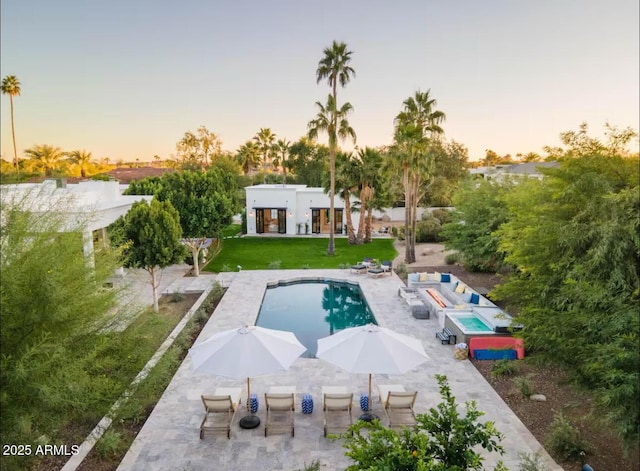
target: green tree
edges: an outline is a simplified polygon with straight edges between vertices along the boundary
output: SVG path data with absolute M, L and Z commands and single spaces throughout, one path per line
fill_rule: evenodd
M 92 388 L 80 378 L 87 378 L 88 373 L 69 360 L 82 342 L 103 327 L 108 314 L 114 306 L 115 291 L 99 289 L 117 266 L 115 252 L 98 248 L 94 251 L 95 267 L 89 268 L 82 250 L 82 233 L 85 221 L 78 221 L 73 226 L 61 215 L 66 209 L 62 202 L 45 213 L 33 211 L 33 201 L 43 197 L 34 191 L 25 197 L 12 198 L 3 191 L 0 225 L 0 277 L 2 281 L 0 288 L 0 383 L 2 387 L 0 398 L 0 438 L 3 443 L 28 443 L 42 434 L 51 435 L 50 416 L 61 414 L 71 418 L 75 416 L 76 411 L 94 407 L 98 401 L 95 381 Z
M 468 159 L 468 151 L 466 147 L 460 143 L 453 140 L 451 141 L 437 143 L 433 146 L 434 164 L 433 176 L 428 182 L 422 203 L 428 206 L 451 206 L 453 195 L 457 189 L 467 176 L 469 164 Z
M 205 167 L 209 165 L 210 161 L 213 157 L 221 154 L 221 141 L 217 134 L 208 130 L 203 124 L 197 130 L 197 135 L 199 146 L 200 154 Z
M 465 267 L 470 271 L 493 272 L 500 270 L 504 265 L 505 253 L 499 248 L 500 240 L 494 233 L 501 225 L 507 221 L 508 213 L 504 199 L 506 194 L 511 191 L 514 184 L 510 181 L 499 182 L 494 180 L 477 180 L 467 179 L 453 197 L 455 209 L 451 214 L 451 218 L 449 222 L 443 225 L 441 235 L 445 240 L 445 247 L 456 250 L 462 254 Z
M 330 177 L 330 184 L 329 188 L 330 198 L 330 231 L 329 244 L 327 252 L 330 256 L 335 254 L 335 245 L 334 241 L 335 231 L 334 211 L 335 205 L 334 197 L 335 189 L 335 158 L 337 147 L 337 139 L 345 139 L 350 136 L 355 144 L 356 136 L 354 129 L 349 124 L 347 116 L 352 110 L 351 104 L 346 102 L 338 111 L 332 95 L 329 95 L 326 107 L 319 102 L 315 102 L 318 110 L 317 117 L 308 123 L 308 137 L 314 141 L 320 132 L 327 132 L 329 137 Z
M 10 101 L 11 126 L 12 132 L 12 138 L 14 150 L 14 161 L 15 169 L 19 171 L 19 159 L 17 155 L 17 150 L 15 137 L 14 118 L 13 96 L 21 96 L 21 84 L 17 77 L 13 75 L 10 75 L 3 78 L 1 88 L 2 94 L 6 94 L 9 95 Z
M 160 186 L 155 195 L 159 201 L 169 201 L 178 212 L 184 242 L 191 251 L 195 276 L 199 276 L 199 265 L 198 261 L 200 253 L 208 243 L 212 243 L 212 250 L 219 242 L 219 235 L 223 228 L 230 224 L 233 216 L 239 209 L 238 190 L 235 175 L 215 165 L 209 168 L 207 172 L 198 172 L 186 171 L 163 175 Z
M 45 144 L 41 145 L 37 145 L 25 151 L 25 153 L 29 158 L 33 160 L 34 166 L 39 170 L 44 172 L 46 176 L 52 176 L 55 170 L 60 169 L 60 164 L 65 154 L 60 148 Z
M 433 175 L 434 161 L 432 147 L 436 141 L 438 136 L 444 132 L 440 125 L 447 118 L 443 112 L 434 109 L 438 102 L 430 94 L 430 89 L 423 93 L 418 90 L 415 95 L 406 99 L 403 103 L 403 110 L 396 116 L 395 123 L 394 145 L 390 154 L 392 158 L 392 168 L 400 168 L 403 176 L 403 185 L 405 197 L 405 232 L 406 238 L 405 263 L 415 263 L 415 255 L 416 219 L 418 203 L 420 199 L 419 191 L 423 182 Z
M 335 254 L 335 244 L 334 240 L 335 234 L 334 200 L 335 192 L 335 160 L 338 138 L 344 138 L 348 135 L 352 136 L 355 143 L 355 133 L 346 121 L 346 115 L 354 108 L 346 102 L 341 108 L 337 104 L 337 86 L 338 82 L 343 88 L 355 75 L 355 70 L 350 66 L 352 51 L 347 50 L 347 45 L 343 42 L 338 43 L 335 39 L 331 46 L 323 50 L 324 56 L 319 62 L 316 72 L 317 84 L 326 79 L 332 90 L 326 109 L 316 102 L 320 109 L 318 117 L 309 124 L 310 136 L 317 136 L 319 130 L 326 131 L 329 136 L 330 184 L 330 233 L 328 251 L 329 256 Z M 321 117 L 322 112 L 329 112 L 330 116 Z
M 86 178 L 87 174 L 86 175 L 87 168 L 91 165 L 92 156 L 91 152 L 88 152 L 84 150 L 77 150 L 69 153 L 69 157 L 70 161 L 80 167 L 81 175 L 82 178 Z
M 544 169 L 544 179 L 527 181 L 518 185 L 506 196 L 507 222 L 497 230 L 496 235 L 507 262 L 516 267 L 515 271 L 496 291 L 496 296 L 507 301 L 519 310 L 518 320 L 524 327 L 522 334 L 528 348 L 534 349 L 542 355 L 567 367 L 581 384 L 595 392 L 598 403 L 620 435 L 629 443 L 637 443 L 640 423 L 638 405 L 638 367 L 640 360 L 638 337 L 640 326 L 637 310 L 640 286 L 639 277 L 640 242 L 638 216 L 640 212 L 638 158 L 618 156 L 596 144 L 570 149 L 558 168 Z M 559 336 L 558 332 L 572 334 Z
M 413 428 L 405 428 L 399 431 L 382 426 L 379 421 L 369 422 L 360 421 L 350 427 L 348 432 L 343 435 L 346 455 L 354 460 L 355 464 L 347 468 L 348 471 L 367 469 L 441 471 L 482 470 L 484 458 L 478 451 L 478 446 L 490 452 L 504 453 L 503 447 L 499 443 L 503 436 L 490 421 L 482 423 L 477 420 L 485 414 L 478 410 L 474 401 L 465 403 L 465 415 L 460 414 L 445 375 L 436 375 L 443 401 L 427 413 L 416 415 L 417 425 Z M 504 465 L 500 462 L 494 469 L 505 471 Z
M 290 154 L 290 158 L 291 168 L 296 177 L 298 183 L 305 184 L 311 187 L 319 187 L 323 186 L 322 174 L 329 173 L 329 150 L 326 146 L 318 145 L 305 136 L 300 139 L 291 145 Z
M 149 273 L 153 294 L 153 312 L 159 312 L 157 288 L 159 284 L 158 274 L 163 268 L 182 261 L 185 253 L 184 247 L 180 241 L 182 234 L 179 214 L 169 201 L 163 202 L 153 199 L 150 203 L 139 201 L 133 204 L 128 212 L 112 225 L 111 230 L 115 244 L 122 244 L 123 250 L 123 263 L 125 267 L 141 268 Z
M 262 154 L 263 176 L 263 183 L 266 183 L 267 168 L 267 164 L 270 158 L 273 153 L 273 146 L 276 135 L 268 128 L 261 128 L 258 132 L 254 138 L 259 147 Z
M 351 194 L 358 189 L 358 176 L 357 165 L 354 160 L 353 153 L 337 152 L 336 157 L 336 170 L 335 187 L 337 192 L 341 194 L 344 201 L 344 206 L 347 236 L 349 244 L 356 244 L 356 234 L 354 228 L 352 215 Z M 325 191 L 329 191 L 330 181 L 325 181 L 324 187 Z

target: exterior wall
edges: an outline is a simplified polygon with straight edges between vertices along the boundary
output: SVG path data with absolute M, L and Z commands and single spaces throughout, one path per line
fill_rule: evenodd
M 306 234 L 305 223 L 308 228 L 308 234 L 312 234 L 312 209 L 330 208 L 330 198 L 322 188 L 310 188 L 305 185 L 295 185 L 263 184 L 245 188 L 246 195 L 247 235 L 258 235 L 257 221 L 257 213 L 261 208 L 280 209 L 286 209 L 286 235 Z M 336 209 L 344 209 L 344 200 L 336 194 L 334 204 Z M 343 227 L 346 219 L 343 211 Z

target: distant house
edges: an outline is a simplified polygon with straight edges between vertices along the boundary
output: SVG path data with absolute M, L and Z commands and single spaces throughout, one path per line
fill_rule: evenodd
M 251 235 L 264 234 L 284 234 L 288 235 L 303 234 L 330 234 L 330 229 L 329 215 L 330 211 L 330 200 L 329 195 L 325 193 L 323 188 L 309 187 L 301 185 L 262 184 L 253 186 L 245 187 L 246 198 L 247 234 Z M 335 234 L 342 234 L 345 226 L 344 201 L 337 193 L 334 198 Z M 355 225 L 359 222 L 354 220 Z
M 129 184 L 131 181 L 138 180 L 148 177 L 161 177 L 163 174 L 175 172 L 175 169 L 171 168 L 163 168 L 147 166 L 135 168 L 120 167 L 116 168 L 106 173 L 109 176 L 123 184 Z
M 57 212 L 63 215 L 64 223 L 63 231 L 82 231 L 83 239 L 83 251 L 89 262 L 93 265 L 93 256 L 94 242 L 99 241 L 106 243 L 106 228 L 121 216 L 125 215 L 135 202 L 141 200 L 151 200 L 153 196 L 143 196 L 139 195 L 129 196 L 122 195 L 121 187 L 117 181 L 82 181 L 76 184 L 70 184 L 64 179 L 50 179 L 40 183 L 30 183 L 3 185 L 1 195 L 3 209 L 12 205 L 18 205 L 35 213 Z
M 490 167 L 483 167 L 473 168 L 469 170 L 469 173 L 487 179 L 493 179 L 500 180 L 508 176 L 526 176 L 541 179 L 543 176 L 538 169 L 543 168 L 554 168 L 559 166 L 558 162 L 527 162 L 529 163 L 507 164 L 500 164 Z

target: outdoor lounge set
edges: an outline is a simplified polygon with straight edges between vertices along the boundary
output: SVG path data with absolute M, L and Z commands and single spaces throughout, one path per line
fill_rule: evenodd
M 200 439 L 219 433 L 231 438 L 231 427 L 241 402 L 240 398 L 241 388 L 218 388 L 212 396 L 202 396 L 202 401 L 205 408 L 205 415 L 200 428 Z M 322 390 L 322 406 L 324 425 L 324 435 L 345 433 L 353 423 L 353 393 L 349 393 L 345 386 L 324 386 Z M 378 385 L 379 399 L 385 413 L 390 428 L 410 427 L 416 425 L 414 406 L 418 391 L 406 391 L 402 385 Z M 289 433 L 295 437 L 295 393 L 271 392 L 275 390 L 289 390 L 294 391 L 296 387 L 275 387 L 265 394 L 266 420 L 264 431 L 265 437 L 275 433 Z M 311 398 L 306 393 L 303 397 L 302 414 L 311 414 L 313 409 L 304 403 Z
M 387 274 L 391 275 L 392 271 L 392 262 L 388 260 L 383 260 L 379 264 L 377 260 L 370 258 L 366 258 L 361 262 L 351 266 L 351 272 L 358 274 L 367 274 L 370 276 L 375 278 L 383 276 Z

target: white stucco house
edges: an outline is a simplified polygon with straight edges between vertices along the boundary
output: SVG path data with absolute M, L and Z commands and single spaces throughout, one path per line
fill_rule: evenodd
M 40 183 L 32 183 L 1 185 L 0 192 L 3 211 L 11 205 L 16 205 L 34 212 L 57 212 L 63 216 L 63 226 L 60 230 L 69 231 L 81 231 L 83 236 L 83 251 L 89 264 L 93 264 L 93 256 L 94 242 L 99 241 L 106 242 L 106 227 L 128 212 L 131 207 L 135 202 L 143 199 L 149 201 L 153 196 L 131 195 L 122 195 L 123 187 L 116 181 L 82 181 L 76 184 L 67 184 L 64 179 L 50 179 Z
M 311 187 L 304 185 L 263 184 L 245 187 L 246 197 L 247 235 L 270 234 L 295 235 L 302 234 L 328 234 L 330 230 L 329 212 L 330 208 L 330 198 L 323 188 Z M 335 234 L 343 234 L 345 225 L 344 201 L 337 193 L 334 198 L 335 224 Z M 354 223 L 357 230 L 358 219 L 354 217 Z

